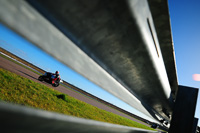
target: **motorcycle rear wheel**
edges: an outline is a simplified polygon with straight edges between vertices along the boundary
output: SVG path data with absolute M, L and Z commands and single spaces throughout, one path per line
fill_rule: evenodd
M 51 85 L 54 87 L 58 87 L 59 85 L 59 83 L 55 83 Z

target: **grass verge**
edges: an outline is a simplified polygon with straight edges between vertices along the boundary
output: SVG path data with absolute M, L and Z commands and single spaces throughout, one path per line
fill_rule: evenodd
M 76 99 L 65 94 L 63 94 L 57 91 L 35 82 L 0 68 L 0 100 L 10 102 L 27 106 L 41 109 L 56 112 L 74 116 L 82 118 L 91 119 L 110 123 L 117 124 L 134 127 L 145 129 L 154 130 L 142 124 L 141 124 L 128 119 L 109 112 L 103 110 Z
M 42 75 L 36 71 L 35 71 L 32 69 L 31 69 L 28 67 L 22 64 L 21 64 L 18 62 L 2 54 L 0 54 L 0 56 L 1 56 L 6 59 L 13 62 L 14 63 L 19 65 L 25 68 L 26 69 L 27 69 L 39 75 Z M 73 91 L 82 95 L 86 97 L 87 95 L 84 94 L 80 92 L 69 87 L 70 86 L 67 87 L 65 83 L 65 85 L 63 84 L 59 84 L 62 86 Z M 90 97 L 87 98 L 89 98 L 96 101 L 96 102 L 100 102 L 100 103 L 105 105 L 111 108 L 116 110 L 116 109 L 111 107 L 106 104 L 95 99 Z M 15 59 L 15 56 L 12 55 L 11 57 Z M 141 121 L 139 119 L 136 120 Z M 10 54 L 11 53 L 7 54 L 10 55 Z M 117 111 L 119 111 L 118 109 Z M 121 113 L 123 113 L 122 111 Z M 16 59 L 17 61 L 17 58 Z

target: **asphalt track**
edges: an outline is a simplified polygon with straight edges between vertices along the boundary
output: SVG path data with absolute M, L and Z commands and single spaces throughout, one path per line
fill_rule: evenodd
M 43 84 L 49 87 L 59 91 L 75 98 L 82 101 L 99 108 L 113 113 L 132 120 L 140 123 L 144 125 L 149 126 L 149 125 L 145 123 L 127 115 L 112 108 L 95 100 L 88 97 L 80 93 L 75 91 L 76 90 L 69 89 L 65 87 L 61 86 L 57 87 L 53 87 L 49 84 L 44 82 L 40 82 L 38 79 L 39 75 L 21 66 L 0 56 L 0 68 L 2 68 L 14 73 L 16 73 L 16 74 L 32 80 L 41 84 Z M 61 73 L 61 77 L 62 79 L 62 75 Z

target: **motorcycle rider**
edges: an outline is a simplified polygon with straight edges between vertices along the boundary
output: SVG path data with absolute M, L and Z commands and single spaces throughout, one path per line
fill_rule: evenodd
M 52 84 L 54 84 L 56 80 L 60 80 L 60 78 L 59 71 L 56 71 L 55 74 L 52 75 Z

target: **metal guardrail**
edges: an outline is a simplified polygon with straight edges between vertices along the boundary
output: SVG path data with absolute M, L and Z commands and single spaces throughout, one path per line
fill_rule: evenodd
M 170 59 L 165 57 L 166 62 L 171 62 L 166 64 L 163 60 L 162 53 L 151 13 L 148 2 L 147 0 L 127 0 L 125 1 L 121 0 L 117 1 L 113 0 L 106 1 L 96 0 L 92 1 L 88 0 L 80 2 L 77 0 L 60 1 L 56 2 L 52 0 L 47 1 L 43 0 L 27 0 L 32 6 L 55 26 L 79 48 L 90 58 L 95 62 L 97 66 L 93 65 L 88 59 L 83 61 L 81 57 L 76 54 L 79 59 L 75 58 L 74 63 L 68 61 L 66 64 L 93 82 L 126 102 L 137 109 L 148 115 L 150 115 L 156 119 L 166 119 L 169 123 L 171 117 L 175 91 L 170 91 L 176 89 L 174 74 L 174 70 L 167 74 L 166 67 L 169 63 L 170 69 L 175 67 L 174 66 L 173 54 L 169 54 Z M 131 101 L 129 93 L 138 99 L 141 104 Z M 172 39 L 168 36 L 161 40 L 170 40 Z M 166 49 L 168 53 L 173 53 L 172 49 Z M 56 57 L 55 53 L 49 50 L 49 53 Z M 173 47 L 171 43 L 167 43 L 167 47 Z M 163 20 L 159 23 L 170 23 L 167 21 Z M 164 9 L 163 13 L 167 14 L 168 10 Z M 159 4 L 167 5 L 166 0 L 166 1 Z M 63 59 L 58 57 L 61 61 L 65 61 L 68 59 Z M 168 79 L 169 75 L 173 75 L 172 79 Z M 169 27 L 167 34 L 171 32 L 170 27 Z M 65 57 L 73 57 L 73 54 Z M 165 32 L 159 34 L 166 34 L 166 29 Z M 57 50 L 60 55 L 60 52 L 58 48 Z M 145 110 L 140 107 L 144 106 Z M 102 67 L 104 71 L 100 71 Z
M 41 12 L 39 13 L 25 1 L 21 0 L 0 0 L 0 22 L 7 26 L 40 48 L 93 82 L 145 114 L 158 120 L 158 118 L 165 119 L 170 122 L 172 111 L 173 99 L 171 95 L 171 89 L 163 61 L 162 54 L 151 14 L 147 0 L 142 0 L 113 1 L 109 1 L 112 6 L 103 11 L 105 5 L 102 5 L 96 9 L 98 15 L 98 10 L 106 13 L 101 15 L 110 14 L 98 22 L 94 20 L 94 24 L 100 24 L 104 25 L 103 20 L 110 26 L 115 25 L 115 27 L 120 27 L 121 23 L 125 25 L 124 27 L 115 29 L 110 28 L 108 37 L 104 40 L 100 38 L 95 38 L 107 31 L 103 30 L 95 34 L 89 30 L 85 30 L 90 36 L 83 34 L 78 38 L 82 29 L 88 29 L 85 27 L 78 27 L 81 21 L 90 22 L 91 18 L 86 18 L 84 21 L 84 16 L 87 15 L 87 9 L 91 9 L 90 5 L 87 0 L 83 5 L 79 5 L 79 1 L 64 1 L 68 2 L 69 10 L 68 15 L 72 17 L 69 21 L 77 26 L 74 31 L 67 31 L 70 25 L 61 25 L 63 15 L 57 9 L 55 13 L 51 8 L 55 1 L 37 1 L 27 0 Z M 77 19 L 73 12 L 74 7 L 70 8 L 70 2 L 77 4 L 77 10 L 82 9 L 86 9 L 86 12 L 81 12 L 83 16 Z M 61 15 L 61 18 L 55 19 L 58 16 L 52 16 L 51 14 L 45 15 L 46 10 L 50 8 L 50 12 Z M 121 17 L 119 23 L 115 22 L 117 17 Z M 47 17 L 49 21 L 44 18 L 40 13 Z M 98 47 L 100 43 L 103 40 L 101 48 Z M 95 42 L 89 43 L 90 38 Z M 125 12 L 124 14 L 120 14 L 121 10 Z M 93 4 L 100 2 L 95 0 Z M 118 43 L 108 43 L 113 41 Z M 109 49 L 110 53 L 105 51 Z M 121 6 L 123 8 L 115 8 Z M 115 12 L 110 12 L 111 9 Z M 112 46 L 115 50 L 117 51 L 113 51 Z M 89 8 L 82 8 L 85 6 Z M 96 45 L 94 48 L 93 44 Z M 127 25 L 131 27 L 126 27 Z
M 0 22 L 7 26 L 40 48 L 65 64 L 87 78 L 109 92 L 118 97 L 124 101 L 137 109 L 142 112 L 151 117 L 149 113 L 143 106 L 141 102 L 110 75 L 79 48 L 69 39 L 54 26 L 39 13 L 33 8 L 24 0 L 0 0 Z
M 6 132 L 17 132 L 24 133 L 31 132 L 36 133 L 34 132 L 41 133 L 67 133 L 71 132 L 76 133 L 74 132 L 93 133 L 117 133 L 115 132 L 128 133 L 132 132 L 135 133 L 157 133 L 154 131 L 152 131 L 135 128 L 124 126 L 118 125 L 102 122 L 91 120 L 74 117 L 60 114 L 41 110 L 30 108 L 23 106 L 10 104 L 8 103 L 0 102 L 0 123 L 1 131 Z

